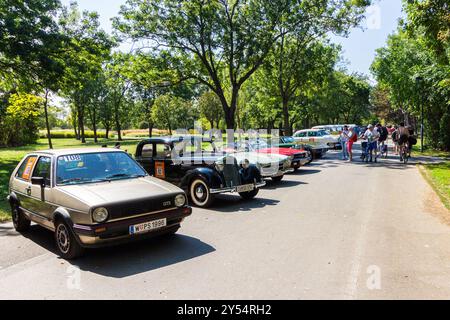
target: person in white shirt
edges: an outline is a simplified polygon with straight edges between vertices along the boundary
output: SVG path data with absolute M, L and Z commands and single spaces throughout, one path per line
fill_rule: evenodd
M 347 160 L 348 158 L 349 157 L 347 144 L 349 139 L 349 134 L 348 127 L 346 126 L 344 126 L 343 130 L 340 137 L 342 149 L 342 160 Z

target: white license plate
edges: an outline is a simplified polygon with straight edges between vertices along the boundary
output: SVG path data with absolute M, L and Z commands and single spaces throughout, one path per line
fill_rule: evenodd
M 167 220 L 165 217 L 164 219 L 160 219 L 151 221 L 129 226 L 129 233 L 132 234 L 144 233 L 147 232 L 164 227 L 167 225 Z
M 245 185 L 237 186 L 237 192 L 239 193 L 244 192 L 248 192 L 254 190 L 254 185 L 252 184 L 249 184 Z

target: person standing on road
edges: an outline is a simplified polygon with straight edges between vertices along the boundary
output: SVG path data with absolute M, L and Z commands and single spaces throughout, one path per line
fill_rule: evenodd
M 380 153 L 380 157 L 385 151 L 385 144 L 388 137 L 388 129 L 379 123 L 376 125 L 377 131 L 379 134 L 378 144 L 378 148 Z
M 342 149 L 342 160 L 347 160 L 349 155 L 348 154 L 348 146 L 347 146 L 349 138 L 348 135 L 349 134 L 348 127 L 346 126 L 344 126 L 343 130 L 340 137 Z
M 367 129 L 363 136 L 364 139 L 367 140 L 367 148 L 366 153 L 367 157 L 366 158 L 366 162 L 373 162 L 373 153 L 374 149 L 376 153 L 376 151 L 377 145 L 376 134 L 374 128 L 374 127 L 371 123 L 367 128 Z M 377 162 L 376 154 L 375 152 L 375 162 Z
M 349 161 L 352 162 L 353 160 L 353 153 L 352 151 L 353 145 L 358 139 L 358 135 L 355 130 L 356 129 L 352 127 L 349 129 L 348 140 L 348 147 Z

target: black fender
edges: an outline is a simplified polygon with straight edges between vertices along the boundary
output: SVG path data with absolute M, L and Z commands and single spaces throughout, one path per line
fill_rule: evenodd
M 196 168 L 192 170 L 189 170 L 183 178 L 179 186 L 185 190 L 188 190 L 191 182 L 195 178 L 199 177 L 204 179 L 207 183 L 210 188 L 220 188 L 224 183 L 223 179 L 217 171 L 211 168 L 205 167 L 199 167 L 201 168 Z
M 11 204 L 9 205 L 13 205 L 13 203 L 15 203 L 19 205 L 20 207 L 20 202 L 17 196 L 14 192 L 11 192 L 7 197 L 7 201 Z

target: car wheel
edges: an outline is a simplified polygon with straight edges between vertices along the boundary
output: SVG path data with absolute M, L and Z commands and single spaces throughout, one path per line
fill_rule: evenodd
M 295 172 L 296 172 L 300 169 L 301 165 L 299 164 L 297 165 L 296 165 L 293 167 L 294 171 Z
M 283 179 L 284 175 L 279 176 L 270 178 L 275 182 L 279 182 Z
M 81 256 L 84 252 L 84 248 L 78 243 L 73 233 L 67 225 L 67 224 L 60 220 L 56 222 L 55 229 L 55 239 L 57 248 L 59 253 L 62 258 L 69 260 L 74 259 Z
M 259 190 L 260 189 L 256 188 L 254 190 L 247 192 L 242 192 L 238 194 L 243 198 L 243 199 L 248 200 L 252 199 L 258 194 Z
M 31 222 L 24 214 L 22 210 L 20 208 L 18 204 L 14 203 L 11 204 L 11 209 L 13 225 L 16 231 L 20 232 L 24 232 L 28 230 L 29 230 Z
M 214 195 L 210 193 L 210 190 L 207 184 L 204 180 L 200 178 L 196 178 L 191 184 L 189 189 L 189 193 L 192 201 L 194 205 L 204 208 L 209 207 L 212 203 L 214 199 Z

